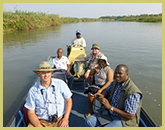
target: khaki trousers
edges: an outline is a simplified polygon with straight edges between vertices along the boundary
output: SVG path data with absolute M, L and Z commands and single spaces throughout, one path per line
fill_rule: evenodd
M 43 124 L 43 127 L 58 127 L 59 122 L 62 120 L 63 116 L 62 116 L 58 118 L 57 122 L 49 122 L 45 120 L 41 120 L 43 119 L 39 120 L 42 126 Z M 30 122 L 27 127 L 34 127 Z

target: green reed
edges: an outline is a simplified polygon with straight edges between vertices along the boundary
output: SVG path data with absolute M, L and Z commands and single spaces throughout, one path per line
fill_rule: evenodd
M 5 30 L 9 31 L 16 30 L 20 30 L 33 29 L 46 27 L 53 26 L 57 26 L 61 24 L 68 23 L 80 22 L 83 21 L 83 22 L 90 21 L 97 21 L 96 20 L 88 18 L 84 19 L 86 20 L 82 19 L 67 17 L 60 17 L 59 15 L 55 14 L 48 14 L 40 12 L 29 12 L 17 10 L 14 12 L 3 12 L 3 28 L 4 32 Z

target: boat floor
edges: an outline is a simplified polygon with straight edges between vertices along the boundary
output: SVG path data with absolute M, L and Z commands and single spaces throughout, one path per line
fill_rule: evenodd
M 72 127 L 84 127 L 85 125 L 85 119 L 84 114 L 88 112 L 89 110 L 87 98 L 87 94 L 84 94 L 84 90 L 83 87 L 82 82 L 77 82 L 73 84 L 73 86 L 72 90 L 71 90 L 73 94 L 72 98 L 72 102 L 73 102 L 72 108 L 69 120 L 69 126 Z

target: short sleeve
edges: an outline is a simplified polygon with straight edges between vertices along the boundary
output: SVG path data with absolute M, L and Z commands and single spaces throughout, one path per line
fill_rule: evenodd
M 72 95 L 72 94 L 67 84 L 63 81 L 62 80 L 61 87 L 62 94 L 65 100 L 66 99 L 67 99 L 71 97 Z
M 34 110 L 35 108 L 35 97 L 33 93 L 32 94 L 32 89 L 30 89 L 30 90 L 27 97 L 26 102 L 24 106 L 28 109 L 30 110 Z
M 53 59 L 51 67 L 54 68 L 55 67 L 54 60 L 55 59 Z
M 70 64 L 70 63 L 67 57 L 66 58 L 66 63 L 67 65 Z
M 140 93 L 136 93 L 128 97 L 125 101 L 125 111 L 132 114 L 135 114 L 139 106 L 139 103 L 141 99 L 141 97 Z
M 86 47 L 86 42 L 84 38 L 82 38 L 83 45 L 81 46 Z
M 85 58 L 86 61 L 90 59 L 91 55 L 91 53 L 89 53 Z

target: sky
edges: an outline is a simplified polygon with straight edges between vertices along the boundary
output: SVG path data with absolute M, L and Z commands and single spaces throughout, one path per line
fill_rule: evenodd
M 82 18 L 86 17 L 91 18 L 98 18 L 102 16 L 116 16 L 131 15 L 150 14 L 157 14 L 162 13 L 162 3 L 3 3 L 3 11 L 12 11 L 18 10 L 30 12 L 41 12 L 49 14 L 58 14 L 62 17 L 73 17 Z

